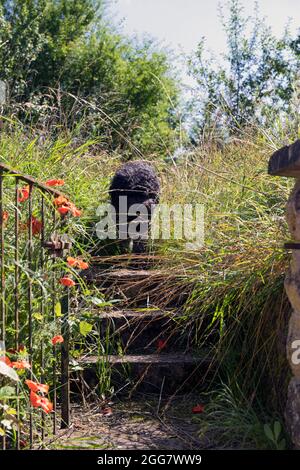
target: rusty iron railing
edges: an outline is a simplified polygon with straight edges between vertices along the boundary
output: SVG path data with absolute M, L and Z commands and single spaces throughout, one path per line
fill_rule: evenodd
M 60 403 L 61 428 L 69 427 L 70 422 L 69 347 L 69 291 L 59 283 L 62 267 L 60 259 L 70 250 L 71 244 L 67 234 L 67 223 L 58 215 L 53 203 L 54 198 L 64 195 L 58 190 L 41 183 L 29 176 L 24 175 L 0 163 L 0 268 L 1 274 L 0 291 L 1 339 L 5 346 L 5 350 L 14 352 L 27 351 L 30 368 L 25 372 L 26 378 L 50 384 L 50 396 L 53 404 L 52 429 L 56 434 L 58 415 L 58 403 Z M 44 412 L 38 412 L 30 406 L 29 416 L 25 420 L 25 427 L 20 428 L 20 399 L 17 397 L 17 429 L 14 440 L 2 437 L 2 448 L 12 447 L 12 443 L 18 450 L 24 434 L 28 436 L 28 445 L 31 449 L 37 439 L 42 447 L 49 429 L 49 421 Z M 49 331 L 56 335 L 58 329 L 64 340 L 60 348 L 52 345 L 50 339 L 45 340 L 44 335 Z M 58 365 L 59 351 L 61 357 L 60 374 Z

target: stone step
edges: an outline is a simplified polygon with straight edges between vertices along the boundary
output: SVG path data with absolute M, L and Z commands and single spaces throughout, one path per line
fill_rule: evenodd
M 116 393 L 119 389 L 124 392 L 158 393 L 169 394 L 174 393 L 178 390 L 182 391 L 190 391 L 198 388 L 203 385 L 211 363 L 211 352 L 208 350 L 202 350 L 201 355 L 185 354 L 176 353 L 170 354 L 165 353 L 141 355 L 127 355 L 89 356 L 83 357 L 78 361 L 79 365 L 83 367 L 82 376 L 84 380 L 91 388 L 96 388 L 102 376 L 107 378 L 108 373 L 112 384 Z
M 104 291 L 107 296 L 113 298 L 120 298 L 126 303 L 137 305 L 156 305 L 160 304 L 167 305 L 181 305 L 186 295 L 183 280 L 184 276 L 156 269 L 148 270 L 144 269 L 114 268 L 104 269 L 98 265 L 94 265 L 87 270 L 82 272 L 82 276 L 87 283 L 91 283 Z
M 157 309 L 144 309 L 132 310 L 124 309 L 120 310 L 101 311 L 94 319 L 94 329 L 96 329 L 102 345 L 108 354 L 115 353 L 121 349 L 124 353 L 153 353 L 159 349 L 162 349 L 167 352 L 180 349 L 186 351 L 191 350 L 190 341 L 190 335 L 184 334 L 184 330 L 177 327 L 183 314 L 175 310 L 164 311 Z

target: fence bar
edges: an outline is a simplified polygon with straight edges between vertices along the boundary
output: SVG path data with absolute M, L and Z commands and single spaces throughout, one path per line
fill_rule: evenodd
M 69 305 L 70 301 L 69 296 L 69 291 L 67 287 L 64 295 L 61 300 L 62 320 L 62 334 L 64 341 L 61 346 L 61 429 L 68 428 L 70 424 L 70 392 L 69 369 L 69 340 L 70 336 L 69 321 Z
M 14 291 L 15 299 L 15 348 L 17 351 L 19 344 L 19 204 L 18 199 L 19 195 L 18 184 L 18 178 L 16 178 L 15 185 L 15 241 L 14 245 L 15 257 L 15 293 Z
M 44 190 L 56 196 L 65 196 L 64 194 L 57 190 L 42 183 L 27 175 L 20 174 L 18 171 L 12 169 L 6 165 L 2 163 L 0 163 L 0 170 L 2 173 L 6 172 L 16 177 L 25 182 L 30 186 L 35 185 Z
M 42 276 L 43 276 L 45 260 L 44 252 L 45 234 L 45 205 L 44 194 L 42 191 L 41 200 L 41 221 L 42 225 L 41 230 L 40 249 L 41 253 L 40 260 L 40 267 Z M 44 370 L 45 366 L 44 349 L 44 343 L 42 340 L 41 345 L 41 383 L 44 383 Z M 43 326 L 45 323 L 45 317 L 44 319 L 45 314 L 44 291 L 41 286 L 41 300 L 40 311 L 41 311 Z M 42 444 L 44 443 L 45 437 L 45 416 L 43 410 L 41 413 L 42 439 Z
M 6 329 L 5 306 L 5 281 L 4 258 L 4 219 L 3 215 L 4 211 L 3 200 L 3 173 L 0 169 L 0 215 L 1 219 L 0 230 L 0 242 L 1 246 L 0 250 L 1 268 L 1 322 L 2 336 L 2 340 L 5 344 Z
M 52 349 L 53 357 L 53 432 L 55 435 L 57 430 L 56 425 L 56 421 L 57 401 L 57 379 L 56 375 L 57 361 L 57 352 L 55 344 Z M 56 303 L 56 279 L 55 270 L 53 267 L 52 286 L 53 291 L 52 296 L 52 312 L 54 324 L 56 325 L 56 313 L 55 309 Z M 54 208 L 53 213 L 53 225 L 55 231 L 56 223 L 56 212 Z M 54 266 L 56 261 L 55 257 L 53 257 L 52 261 Z
M 5 327 L 6 329 L 5 308 L 5 281 L 4 258 L 4 229 L 3 206 L 3 172 L 0 168 L 0 242 L 1 246 L 0 246 L 1 278 L 1 300 L 0 304 L 1 312 L 1 331 L 3 344 L 5 347 L 5 338 L 6 334 Z M 6 438 L 4 435 L 2 438 L 2 449 L 5 450 L 6 448 Z
M 15 299 L 14 310 L 15 332 L 15 350 L 18 351 L 19 343 L 19 203 L 18 198 L 19 200 L 18 177 L 15 180 L 15 228 L 14 226 L 15 234 L 14 244 L 15 260 L 15 264 L 14 295 Z M 17 424 L 16 447 L 18 451 L 20 448 L 20 418 L 19 395 L 19 385 L 17 385 Z
M 33 377 L 32 372 L 32 356 L 33 352 L 32 335 L 32 280 L 31 278 L 32 264 L 33 240 L 32 239 L 32 185 L 31 183 L 29 186 L 28 212 L 28 267 L 29 271 L 28 282 L 28 321 L 29 351 L 29 360 L 31 367 L 31 381 Z M 33 420 L 32 411 L 30 408 L 30 413 L 29 417 L 30 423 L 30 448 L 32 448 L 33 442 Z

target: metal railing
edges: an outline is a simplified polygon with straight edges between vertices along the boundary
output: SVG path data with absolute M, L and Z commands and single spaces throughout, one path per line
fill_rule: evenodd
M 0 339 L 5 348 L 5 358 L 11 354 L 11 358 L 21 356 L 27 358 L 30 366 L 21 372 L 29 380 L 50 384 L 50 398 L 54 409 L 49 415 L 30 406 L 28 414 L 28 394 L 17 385 L 15 429 L 2 438 L 2 448 L 22 447 L 23 435 L 28 443 L 27 447 L 33 448 L 36 442 L 42 446 L 49 432 L 56 433 L 60 409 L 61 427 L 68 427 L 70 423 L 69 358 L 69 290 L 59 283 L 64 263 L 61 259 L 69 250 L 71 245 L 67 235 L 67 222 L 58 213 L 53 202 L 57 197 L 65 197 L 60 191 L 37 181 L 32 177 L 21 174 L 0 162 L 0 306 L 1 332 Z M 64 338 L 60 346 L 52 345 L 51 337 L 58 333 Z M 27 399 L 27 405 L 22 409 L 22 405 Z

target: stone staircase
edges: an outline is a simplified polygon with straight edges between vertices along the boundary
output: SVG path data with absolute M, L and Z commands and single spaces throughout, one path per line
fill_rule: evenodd
M 155 307 L 155 303 L 158 299 L 162 302 L 162 293 L 169 284 L 176 290 L 177 278 L 171 274 L 167 276 L 158 270 L 151 270 L 124 268 L 120 269 L 115 267 L 106 269 L 95 266 L 85 273 L 85 280 L 105 292 L 106 298 L 121 299 L 123 308 L 110 308 L 105 311 L 100 309 L 94 312 L 96 337 L 100 339 L 101 351 L 95 347 L 96 353 L 83 356 L 79 359 L 79 364 L 83 368 L 82 375 L 83 381 L 92 388 L 96 388 L 103 374 L 107 378 L 108 374 L 115 391 L 120 390 L 130 394 L 134 392 L 146 394 L 156 393 L 167 395 L 189 391 L 203 385 L 203 380 L 209 370 L 211 354 L 209 349 L 194 352 L 190 330 L 188 335 L 180 326 L 183 316 L 179 309 L 171 306 L 174 302 L 174 295 L 171 300 L 166 298 L 164 303 L 168 306 L 162 309 Z M 178 288 L 178 293 L 175 303 L 179 304 L 178 299 L 182 299 L 183 294 Z M 89 338 L 89 350 L 93 349 L 92 345 L 93 339 Z

